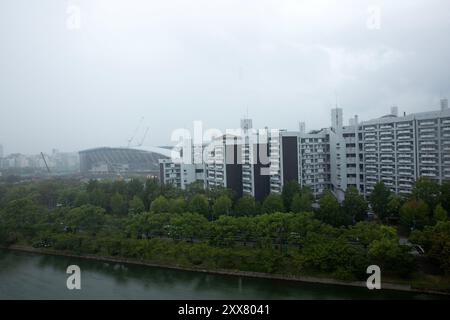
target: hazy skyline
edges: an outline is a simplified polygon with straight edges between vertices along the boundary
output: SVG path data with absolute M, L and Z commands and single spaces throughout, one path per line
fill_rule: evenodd
M 134 143 L 141 139 L 146 127 L 150 127 L 145 145 L 164 145 L 170 143 L 171 132 L 178 128 L 192 128 L 193 121 L 202 120 L 205 128 L 236 128 L 247 111 L 255 127 L 298 129 L 298 121 L 305 121 L 307 130 L 330 126 L 330 110 L 335 104 L 337 92 L 339 106 L 343 108 L 345 122 L 356 113 L 361 121 L 385 115 L 392 105 L 398 105 L 400 113 L 438 110 L 440 96 L 450 97 L 450 42 L 450 2 L 445 0 L 371 1 L 302 1 L 298 0 L 274 1 L 193 0 L 189 1 L 100 0 L 56 1 L 3 0 L 0 4 L 0 141 L 6 154 L 15 152 L 28 153 L 49 152 L 53 147 L 63 151 L 74 151 L 101 146 L 126 146 L 141 118 L 145 118 Z M 80 12 L 80 25 L 71 20 Z

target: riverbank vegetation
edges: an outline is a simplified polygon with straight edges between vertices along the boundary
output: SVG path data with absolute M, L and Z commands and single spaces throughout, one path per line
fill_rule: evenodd
M 202 184 L 194 183 L 183 191 L 167 185 L 160 185 L 156 179 L 104 181 L 92 180 L 86 183 L 64 179 L 52 179 L 32 182 L 18 183 L 0 183 L 0 245 L 23 244 L 75 253 L 122 257 L 176 266 L 263 272 L 287 275 L 325 275 L 339 279 L 349 280 L 366 279 L 366 267 L 376 263 L 387 277 L 413 282 L 422 281 L 426 273 L 431 273 L 432 277 L 442 279 L 441 285 L 449 285 L 448 276 L 450 272 L 450 224 L 447 213 L 450 209 L 450 183 L 439 185 L 429 179 L 418 179 L 411 194 L 395 196 L 381 183 L 377 184 L 367 202 L 353 187 L 348 188 L 343 202 L 339 203 L 330 191 L 326 191 L 315 206 L 311 191 L 292 181 L 286 184 L 281 195 L 271 194 L 260 204 L 248 194 L 238 199 L 229 189 L 204 190 Z M 424 249 L 425 255 L 413 255 L 413 246 L 399 242 L 398 229 L 413 243 Z M 367 214 L 370 206 L 378 218 L 367 222 Z

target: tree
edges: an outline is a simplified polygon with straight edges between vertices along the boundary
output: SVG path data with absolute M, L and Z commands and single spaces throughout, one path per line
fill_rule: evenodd
M 126 202 L 124 198 L 121 194 L 117 193 L 116 193 L 111 197 L 110 201 L 110 205 L 112 213 L 117 214 L 123 214 L 127 212 L 126 209 Z
M 209 209 L 208 200 L 206 196 L 202 194 L 196 194 L 198 195 L 194 195 L 189 201 L 188 208 L 189 212 L 201 214 L 205 216 L 207 216 L 209 212 Z
M 196 239 L 201 239 L 205 237 L 207 233 L 208 227 L 208 221 L 203 215 L 196 213 L 184 213 L 179 215 L 174 216 L 170 221 L 170 227 L 169 234 L 171 238 L 178 239 L 188 239 L 192 242 Z
M 19 199 L 9 201 L 3 211 L 0 211 L 0 224 L 4 228 L 4 232 L 11 241 L 12 242 L 16 242 L 18 234 L 22 234 L 25 236 L 33 236 L 36 230 L 36 225 L 41 220 L 42 216 L 40 208 L 29 198 Z M 9 234 L 14 234 L 14 236 L 10 236 Z
M 100 231 L 104 224 L 106 220 L 105 210 L 99 207 L 91 205 L 85 205 L 80 207 L 71 209 L 67 215 L 65 220 L 67 225 L 70 229 L 76 233 L 79 232 L 88 232 L 94 234 L 94 235 Z
M 442 221 L 446 221 L 447 219 L 447 215 L 448 215 L 447 211 L 443 208 L 441 204 L 438 204 L 435 208 L 433 214 L 433 219 L 436 223 Z
M 388 213 L 388 207 L 387 205 L 389 201 L 390 194 L 390 190 L 384 186 L 383 181 L 379 181 L 381 182 L 376 183 L 372 192 L 369 197 L 369 201 L 373 210 L 382 221 L 387 217 Z
M 446 213 L 450 212 L 450 181 L 448 180 L 447 180 L 443 182 L 441 186 L 440 197 L 440 203 L 441 203 L 443 208 L 448 212 Z
M 74 204 L 75 207 L 78 207 L 89 203 L 89 195 L 88 193 L 83 191 L 78 191 L 80 192 L 77 192 L 75 197 Z
M 196 181 L 186 185 L 185 191 L 185 195 L 189 198 L 197 194 L 205 194 L 206 191 L 204 185 L 203 181 Z
M 428 216 L 429 209 L 427 204 L 422 200 L 412 199 L 403 204 L 400 210 L 400 224 L 408 230 L 423 229 L 425 225 L 427 225 L 429 221 Z
M 235 212 L 235 215 L 242 216 L 251 215 L 255 215 L 256 213 L 256 205 L 254 197 L 250 195 L 246 194 L 244 194 L 237 202 L 234 212 Z
M 429 217 L 431 218 L 433 208 L 439 203 L 440 191 L 440 187 L 438 183 L 434 180 L 427 177 L 419 177 L 414 184 L 412 192 L 413 197 L 417 199 L 423 200 L 427 205 L 429 209 Z
M 163 196 L 161 195 L 151 202 L 150 208 L 150 212 L 155 213 L 165 213 L 169 212 L 169 203 L 167 199 Z
M 182 197 L 177 197 L 179 198 L 171 199 L 169 201 L 169 212 L 172 213 L 184 213 L 186 210 L 186 202 L 184 198 Z
M 396 195 L 391 195 L 388 202 L 387 207 L 388 216 L 392 218 L 398 218 L 399 216 L 400 209 L 402 205 L 402 201 L 400 197 Z
M 295 195 L 295 194 L 300 193 L 300 187 L 297 181 L 293 180 L 287 182 L 283 185 L 282 192 L 282 196 L 284 207 L 287 211 L 291 211 L 292 210 L 291 205 L 292 202 Z
M 349 224 L 351 220 L 351 218 L 347 213 L 342 211 L 340 206 L 337 200 L 333 194 L 330 190 L 326 190 L 323 195 L 319 201 L 320 208 L 317 213 L 318 219 L 326 223 L 336 227 Z
M 265 213 L 283 212 L 284 210 L 283 200 L 281 196 L 280 196 L 276 194 L 272 193 L 267 196 L 263 202 L 262 207 L 262 212 Z
M 141 180 L 134 178 L 126 184 L 126 191 L 129 199 L 131 199 L 135 196 L 141 196 L 143 192 L 144 188 L 144 185 Z
M 232 206 L 232 202 L 230 198 L 225 195 L 223 195 L 216 199 L 213 205 L 213 211 L 215 216 L 217 217 L 221 215 L 230 215 Z
M 450 274 L 450 221 L 439 221 L 435 226 L 428 226 L 422 231 L 416 230 L 411 233 L 410 237 L 410 241 L 421 245 L 424 247 L 426 254 L 431 260 L 435 264 L 446 274 Z
M 345 194 L 345 198 L 342 205 L 342 208 L 346 215 L 350 216 L 354 222 L 362 221 L 366 219 L 367 215 L 368 205 L 364 198 L 360 195 L 357 189 L 353 186 L 349 186 L 346 190 Z
M 143 201 L 139 196 L 135 195 L 129 203 L 129 212 L 132 213 L 141 213 L 145 211 L 145 206 Z
M 143 190 L 144 195 L 143 197 L 147 209 L 150 209 L 150 206 L 151 202 L 155 200 L 161 193 L 160 185 L 157 178 L 149 178 L 145 181 L 144 188 L 144 192 Z
M 409 275 L 414 269 L 414 258 L 409 253 L 410 247 L 399 245 L 398 239 L 393 239 L 383 238 L 375 240 L 369 245 L 367 254 L 370 262 L 370 264 L 378 265 L 381 269 L 391 273 L 396 273 L 405 276 Z
M 226 196 L 231 199 L 234 199 L 234 194 L 233 190 L 220 186 L 215 186 L 217 187 L 212 187 L 208 189 L 208 197 L 213 200 L 215 200 L 222 196 Z
M 291 211 L 295 213 L 310 212 L 312 211 L 312 202 L 310 197 L 309 194 L 303 193 L 296 193 L 293 198 L 291 205 Z

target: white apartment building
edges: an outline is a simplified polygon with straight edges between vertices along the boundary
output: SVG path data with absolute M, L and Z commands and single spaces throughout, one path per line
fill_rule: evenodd
M 447 99 L 442 99 L 440 111 L 424 112 L 398 116 L 398 107 L 392 107 L 390 114 L 372 120 L 359 122 L 357 115 L 350 119 L 348 127 L 343 125 L 343 109 L 334 107 L 331 112 L 331 127 L 306 133 L 304 122 L 299 123 L 299 131 L 270 131 L 266 128 L 267 137 L 263 141 L 258 134 L 255 139 L 250 139 L 251 119 L 241 119 L 242 136 L 224 135 L 216 139 L 204 148 L 207 155 L 204 165 L 204 176 L 205 186 L 209 188 L 219 186 L 233 189 L 237 195 L 250 194 L 260 201 L 270 192 L 281 193 L 284 184 L 292 180 L 297 181 L 302 187 L 307 186 L 312 190 L 315 197 L 320 197 L 325 189 L 331 189 L 341 202 L 344 198 L 344 194 L 348 186 L 355 186 L 364 197 L 369 195 L 377 182 L 382 181 L 393 193 L 411 193 L 414 182 L 418 177 L 425 176 L 439 181 L 450 180 L 450 112 Z M 184 180 L 201 179 L 189 170 L 162 160 L 165 179 L 174 178 L 173 183 L 181 187 Z M 260 160 L 260 151 L 267 152 L 270 165 Z M 187 179 L 181 178 L 186 171 Z

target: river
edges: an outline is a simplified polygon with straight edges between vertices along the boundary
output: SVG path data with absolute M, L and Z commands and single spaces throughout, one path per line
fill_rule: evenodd
M 0 299 L 431 299 L 437 296 L 406 292 L 385 290 L 371 291 L 364 288 L 305 283 L 277 280 L 218 275 L 126 264 L 97 261 L 60 256 L 41 255 L 14 251 L 0 250 Z M 68 266 L 76 264 L 81 268 L 81 290 L 68 290 L 66 286 L 67 277 L 66 270 Z

